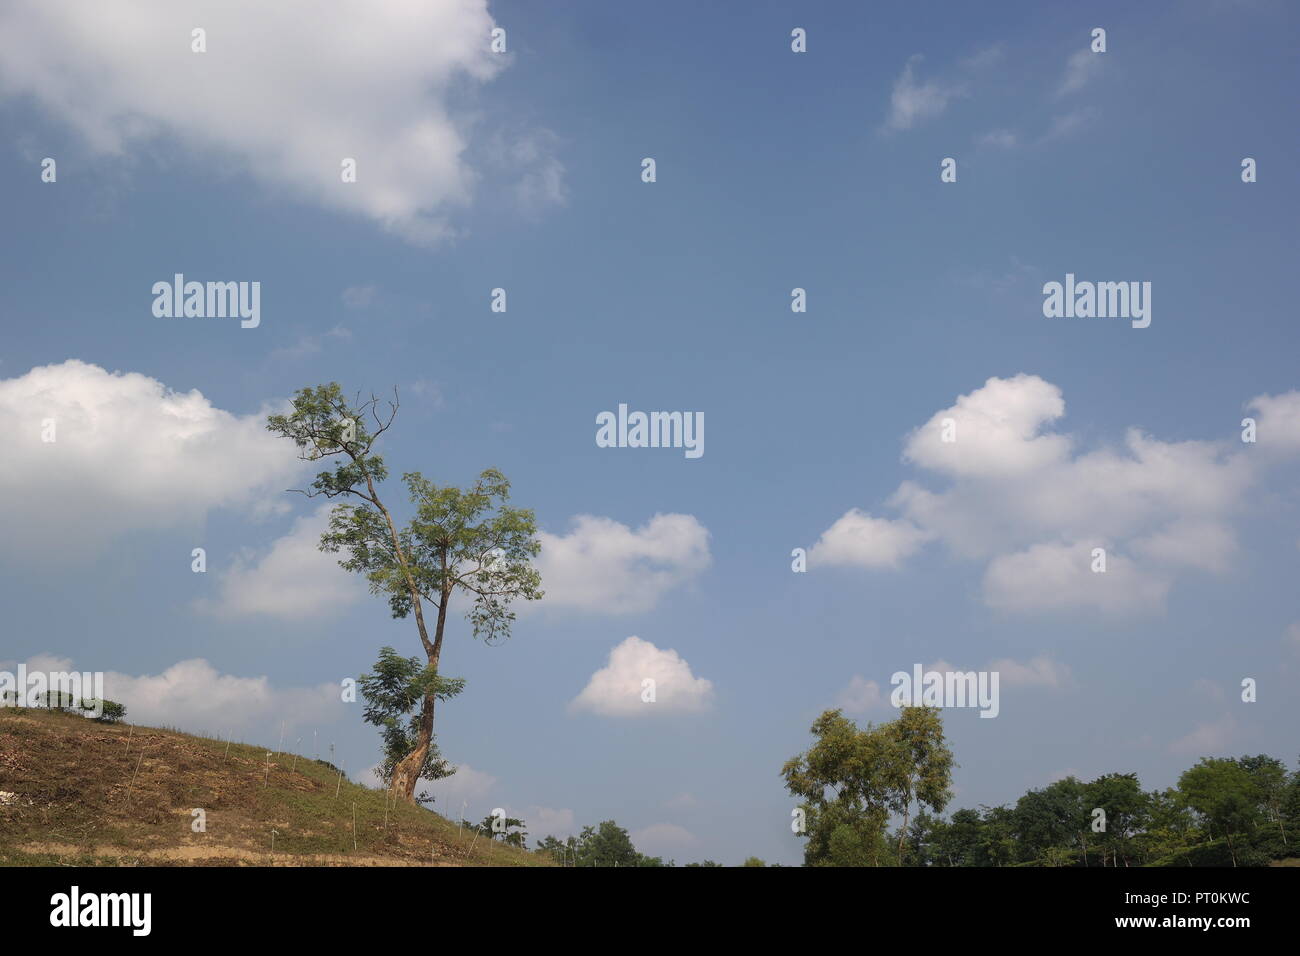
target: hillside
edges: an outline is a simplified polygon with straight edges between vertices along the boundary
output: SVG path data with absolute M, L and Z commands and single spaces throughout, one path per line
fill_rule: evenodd
M 72 865 L 455 866 L 548 866 L 545 858 L 487 841 L 432 811 L 406 805 L 390 806 L 385 792 L 353 784 L 327 763 L 285 753 L 268 754 L 263 747 L 194 736 L 171 730 L 96 723 L 75 715 L 36 709 L 1 709 L 0 714 L 0 865 Z M 206 832 L 193 832 L 194 809 L 205 811 Z

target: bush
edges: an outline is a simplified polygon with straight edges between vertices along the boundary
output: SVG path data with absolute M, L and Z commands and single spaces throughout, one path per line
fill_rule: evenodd
M 80 707 L 89 717 L 89 712 L 96 709 L 101 709 L 97 705 L 103 706 L 100 716 L 94 718 L 97 722 L 106 723 L 118 723 L 125 717 L 126 709 L 124 705 L 107 699 L 102 700 L 93 699 L 82 701 Z

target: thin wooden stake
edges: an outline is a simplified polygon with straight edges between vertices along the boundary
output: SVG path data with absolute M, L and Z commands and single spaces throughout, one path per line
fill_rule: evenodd
M 128 800 L 132 789 L 134 780 L 142 762 L 144 751 L 144 746 L 142 748 L 136 770 L 133 773 L 128 789 L 126 800 Z

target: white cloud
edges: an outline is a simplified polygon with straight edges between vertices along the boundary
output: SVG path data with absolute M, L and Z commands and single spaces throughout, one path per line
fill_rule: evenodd
M 998 672 L 999 687 L 1045 688 L 1059 690 L 1071 686 L 1072 676 L 1068 666 L 1043 655 L 1038 655 L 1024 663 L 1010 658 L 997 659 L 978 669 L 987 672 Z M 857 712 L 880 706 L 891 706 L 887 696 L 876 685 L 874 681 L 867 682 L 856 676 L 841 700 L 848 700 L 855 684 L 859 685 L 859 699 L 864 705 Z M 966 673 L 975 668 L 960 668 L 941 658 L 922 669 L 926 672 L 949 673 Z
M 999 686 L 1016 687 L 1041 687 L 1059 689 L 1069 685 L 1071 678 L 1069 667 L 1040 654 L 1029 661 L 1023 663 L 1010 659 L 995 660 L 988 665 L 987 670 L 999 672 Z
M 265 431 L 265 411 L 240 417 L 214 407 L 199 391 L 174 392 L 155 379 L 136 373 L 111 373 L 94 365 L 71 359 L 59 365 L 37 367 L 16 378 L 0 380 L 0 442 L 6 451 L 0 458 L 0 536 L 12 546 L 42 548 L 55 541 L 62 555 L 94 551 L 122 532 L 197 525 L 214 507 L 257 509 L 280 495 L 302 470 L 291 445 Z M 55 442 L 42 441 L 43 421 L 55 420 Z
M 714 686 L 708 679 L 694 677 L 688 663 L 673 650 L 662 650 L 636 636 L 630 636 L 610 652 L 607 666 L 595 672 L 584 689 L 569 705 L 571 711 L 587 711 L 604 716 L 624 717 L 703 712 L 711 706 Z M 643 680 L 654 680 L 654 702 L 645 702 Z
M 1227 570 L 1230 558 L 1237 552 L 1236 538 L 1231 528 L 1220 521 L 1179 519 L 1146 537 L 1135 540 L 1133 546 L 1135 552 L 1158 563 L 1191 567 L 1209 571 L 1221 572 Z
M 1039 433 L 1045 425 L 1063 416 L 1065 405 L 1060 389 L 1036 376 L 1022 374 L 1010 379 L 990 378 L 983 387 L 958 398 L 956 405 L 934 414 L 928 422 L 911 433 L 905 445 L 904 460 L 934 470 L 957 475 L 996 476 L 1020 474 L 1060 461 L 1068 455 L 1070 444 L 1065 436 Z M 944 441 L 945 422 L 951 420 L 953 441 Z
M 1276 455 L 1289 455 L 1300 451 L 1300 391 L 1292 391 L 1275 396 L 1262 395 L 1255 398 L 1247 406 L 1257 420 L 1256 443 L 1260 450 Z
M 525 820 L 530 837 L 530 841 L 534 843 L 548 835 L 552 835 L 562 839 L 570 835 L 575 835 L 578 831 L 575 821 L 574 811 L 570 809 L 558 809 L 535 806 L 530 806 L 520 814 L 510 814 Z
M 867 680 L 859 675 L 853 675 L 849 684 L 839 695 L 836 702 L 838 707 L 851 714 L 861 714 L 889 705 L 888 696 L 882 692 L 880 685 L 875 680 Z
M 629 836 L 638 852 L 651 856 L 670 856 L 675 852 L 690 848 L 698 843 L 698 839 L 684 827 L 669 823 L 658 823 L 631 832 Z
M 80 132 L 95 151 L 120 156 L 149 140 L 166 137 L 228 169 L 246 172 L 265 186 L 337 210 L 363 215 L 410 239 L 424 243 L 449 235 L 448 209 L 469 202 L 478 175 L 465 161 L 471 117 L 458 114 L 458 95 L 488 83 L 511 59 L 489 51 L 489 35 L 494 24 L 485 0 L 337 0 L 326 9 L 310 0 L 199 0 L 181 5 L 167 0 L 141 0 L 128 4 L 86 4 L 70 0 L 46 0 L 38 4 L 7 4 L 0 8 L 0 88 L 11 95 L 27 95 Z M 200 25 L 207 31 L 207 53 L 191 52 L 191 30 Z M 344 184 L 339 173 L 345 156 L 357 160 L 357 182 Z
M 1172 742 L 1169 747 L 1171 752 L 1188 755 L 1207 757 L 1219 756 L 1227 752 L 1236 736 L 1237 728 L 1236 721 L 1228 715 L 1214 721 L 1200 723 L 1188 734 Z
M 709 532 L 694 516 L 679 514 L 658 514 L 636 531 L 609 518 L 581 515 L 573 519 L 573 530 L 565 536 L 539 532 L 542 548 L 537 563 L 546 596 L 539 603 L 545 607 L 567 607 L 614 614 L 638 613 L 651 609 L 665 593 L 692 580 L 710 565 Z
M 857 509 L 851 509 L 824 532 L 810 551 L 808 557 L 810 565 L 857 566 L 871 568 L 894 568 L 917 551 L 930 536 L 909 522 L 875 518 Z
M 226 736 L 230 732 L 252 736 L 258 743 L 277 744 L 282 721 L 286 729 L 286 744 L 291 743 L 287 731 L 329 723 L 342 716 L 341 685 L 325 683 L 312 687 L 275 688 L 266 676 L 242 677 L 219 673 L 207 660 L 196 658 L 178 662 L 159 674 L 134 676 L 113 671 L 104 672 L 104 697 L 126 705 L 128 722 L 144 726 L 172 726 L 188 733 Z M 71 671 L 72 660 L 42 653 L 27 660 L 28 671 Z
M 965 95 L 964 88 L 934 80 L 922 83 L 915 79 L 915 66 L 922 58 L 918 55 L 913 55 L 907 61 L 892 90 L 889 113 L 885 123 L 885 130 L 908 130 L 919 122 L 942 114 L 952 99 Z
M 499 781 L 494 775 L 474 768 L 467 764 L 457 764 L 455 774 L 427 784 L 427 789 L 435 799 L 435 809 L 452 820 L 461 820 L 462 807 L 470 820 L 480 820 L 493 808 L 487 807 L 480 814 L 476 808 L 482 807 Z
M 258 557 L 247 551 L 237 556 L 231 568 L 219 575 L 219 597 L 213 601 L 200 601 L 199 608 L 224 616 L 263 616 L 291 621 L 299 621 L 329 617 L 357 602 L 365 594 L 358 578 L 337 566 L 340 554 L 320 552 L 319 545 L 321 534 L 328 528 L 329 516 L 336 502 L 319 505 L 312 514 L 299 517 L 287 534 L 275 541 L 267 552 Z
M 983 596 L 989 606 L 1015 612 L 1093 608 L 1117 614 L 1159 610 L 1179 573 L 1223 573 L 1238 549 L 1234 522 L 1265 465 L 1300 451 L 1300 393 L 1254 399 L 1262 434 L 1268 424 L 1272 451 L 1261 455 L 1240 442 L 1162 441 L 1130 428 L 1122 446 L 1080 450 L 1075 439 L 1051 427 L 1066 414 L 1061 389 L 1036 376 L 1022 374 L 1008 379 L 993 378 L 905 436 L 903 460 L 948 480 L 940 491 L 906 479 L 886 502 L 898 516 L 874 517 L 852 508 L 825 532 L 815 548 L 843 563 L 872 568 L 894 568 L 929 540 L 940 541 L 957 557 L 986 563 Z M 1106 572 L 1092 572 L 1092 548 L 1106 548 Z M 955 441 L 942 441 L 948 420 L 955 429 Z
M 1108 553 L 1105 573 L 1092 571 L 1092 548 L 1085 545 L 1040 544 L 1021 552 L 997 557 L 988 565 L 983 584 L 985 601 L 991 608 L 1022 612 L 1092 608 L 1115 614 L 1122 614 L 1162 607 L 1170 585 L 1168 580 L 1145 570 L 1121 555 Z
M 1081 89 L 1099 73 L 1105 54 L 1095 53 L 1090 49 L 1083 49 L 1075 52 L 1068 58 L 1065 73 L 1059 91 L 1060 95 L 1071 93 Z

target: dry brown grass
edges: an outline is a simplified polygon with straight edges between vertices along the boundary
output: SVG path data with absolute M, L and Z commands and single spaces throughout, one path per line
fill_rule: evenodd
M 548 865 L 542 858 L 465 833 L 436 813 L 406 804 L 390 805 L 386 793 L 339 780 L 336 771 L 321 761 L 275 752 L 268 762 L 265 748 L 192 736 L 171 730 L 99 724 L 75 715 L 38 710 L 0 709 L 0 791 L 14 794 L 0 802 L 0 864 L 153 865 L 401 865 Z M 206 812 L 206 832 L 192 832 L 192 809 Z

